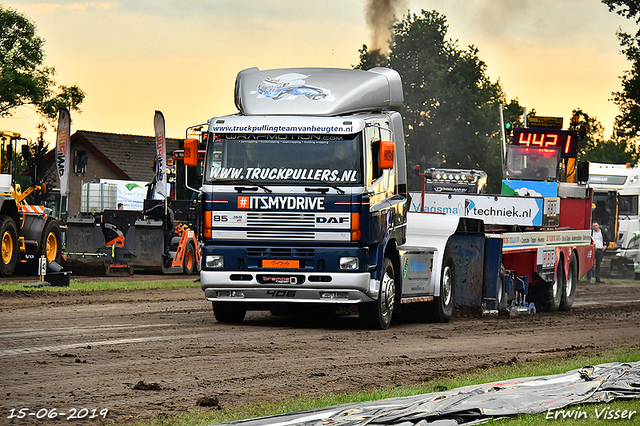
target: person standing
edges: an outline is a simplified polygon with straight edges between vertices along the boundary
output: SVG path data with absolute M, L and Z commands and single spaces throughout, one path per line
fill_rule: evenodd
M 591 279 L 591 275 L 595 275 L 595 283 L 605 283 L 601 279 L 601 265 L 605 251 L 609 241 L 604 231 L 600 227 L 598 222 L 594 221 L 592 224 L 592 237 L 594 241 L 595 245 L 595 261 L 594 268 L 588 271 L 587 276 L 587 280 L 589 283 Z

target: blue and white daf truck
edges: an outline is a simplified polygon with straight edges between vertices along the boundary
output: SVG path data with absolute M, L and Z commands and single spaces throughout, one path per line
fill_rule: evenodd
M 249 309 L 278 311 L 282 307 L 316 305 L 333 307 L 357 304 L 360 317 L 368 327 L 386 330 L 395 314 L 409 315 L 417 321 L 449 321 L 455 303 L 491 309 L 499 286 L 502 239 L 485 237 L 482 220 L 409 211 L 403 122 L 399 110 L 403 103 L 402 81 L 397 71 L 386 68 L 362 70 L 312 68 L 264 70 L 253 68 L 239 72 L 235 85 L 235 103 L 239 113 L 210 119 L 202 138 L 207 143 L 200 196 L 202 215 L 202 253 L 201 286 L 218 322 L 241 322 Z M 185 165 L 197 150 L 197 141 L 185 140 Z M 292 80 L 299 89 L 291 90 Z

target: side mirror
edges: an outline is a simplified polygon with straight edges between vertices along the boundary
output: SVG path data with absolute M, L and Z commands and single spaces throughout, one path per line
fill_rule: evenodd
M 392 141 L 381 141 L 378 161 L 378 169 L 392 169 L 394 165 L 395 147 Z
M 587 182 L 589 179 L 589 162 L 587 161 L 579 161 L 577 164 L 577 172 L 576 179 L 577 177 L 577 182 Z
M 185 166 L 197 166 L 198 162 L 198 139 L 186 139 L 184 142 L 184 162 Z

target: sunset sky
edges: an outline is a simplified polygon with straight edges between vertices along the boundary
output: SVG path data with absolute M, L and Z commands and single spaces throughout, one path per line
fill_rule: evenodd
M 63 84 L 76 84 L 87 93 L 81 114 L 72 113 L 72 132 L 84 130 L 152 136 L 154 110 L 161 110 L 165 116 L 168 137 L 182 138 L 187 126 L 206 122 L 210 117 L 234 113 L 233 86 L 237 72 L 248 67 L 271 68 L 315 66 L 349 68 L 358 62 L 358 50 L 364 44 L 372 46 L 372 31 L 366 20 L 367 0 L 145 0 L 61 1 L 14 0 L 3 4 L 17 10 L 35 23 L 38 35 L 45 40 L 46 64 L 57 68 L 56 82 Z M 421 9 L 436 10 L 447 17 L 450 37 L 462 48 L 472 44 L 479 48 L 479 57 L 488 64 L 487 73 L 493 81 L 500 80 L 509 99 L 517 97 L 523 106 L 536 109 L 539 115 L 562 116 L 568 124 L 572 109 L 579 107 L 602 122 L 606 137 L 610 135 L 617 108 L 610 100 L 611 93 L 620 89 L 620 76 L 631 66 L 620 52 L 616 29 L 635 31 L 633 23 L 610 11 L 598 0 L 405 0 L 396 2 L 399 18 L 408 11 L 419 13 Z M 19 132 L 35 140 L 38 119 L 30 108 L 21 108 L 12 119 L 0 119 L 0 128 Z M 45 137 L 55 143 L 55 136 L 51 130 Z

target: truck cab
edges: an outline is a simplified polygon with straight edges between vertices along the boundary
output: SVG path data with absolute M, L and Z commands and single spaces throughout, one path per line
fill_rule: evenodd
M 609 240 L 609 250 L 605 251 L 610 276 L 640 279 L 640 223 L 638 205 L 638 199 L 640 195 L 640 166 L 635 164 L 609 164 L 590 162 L 589 167 L 589 184 L 594 189 L 593 204 L 593 219 L 599 221 Z

